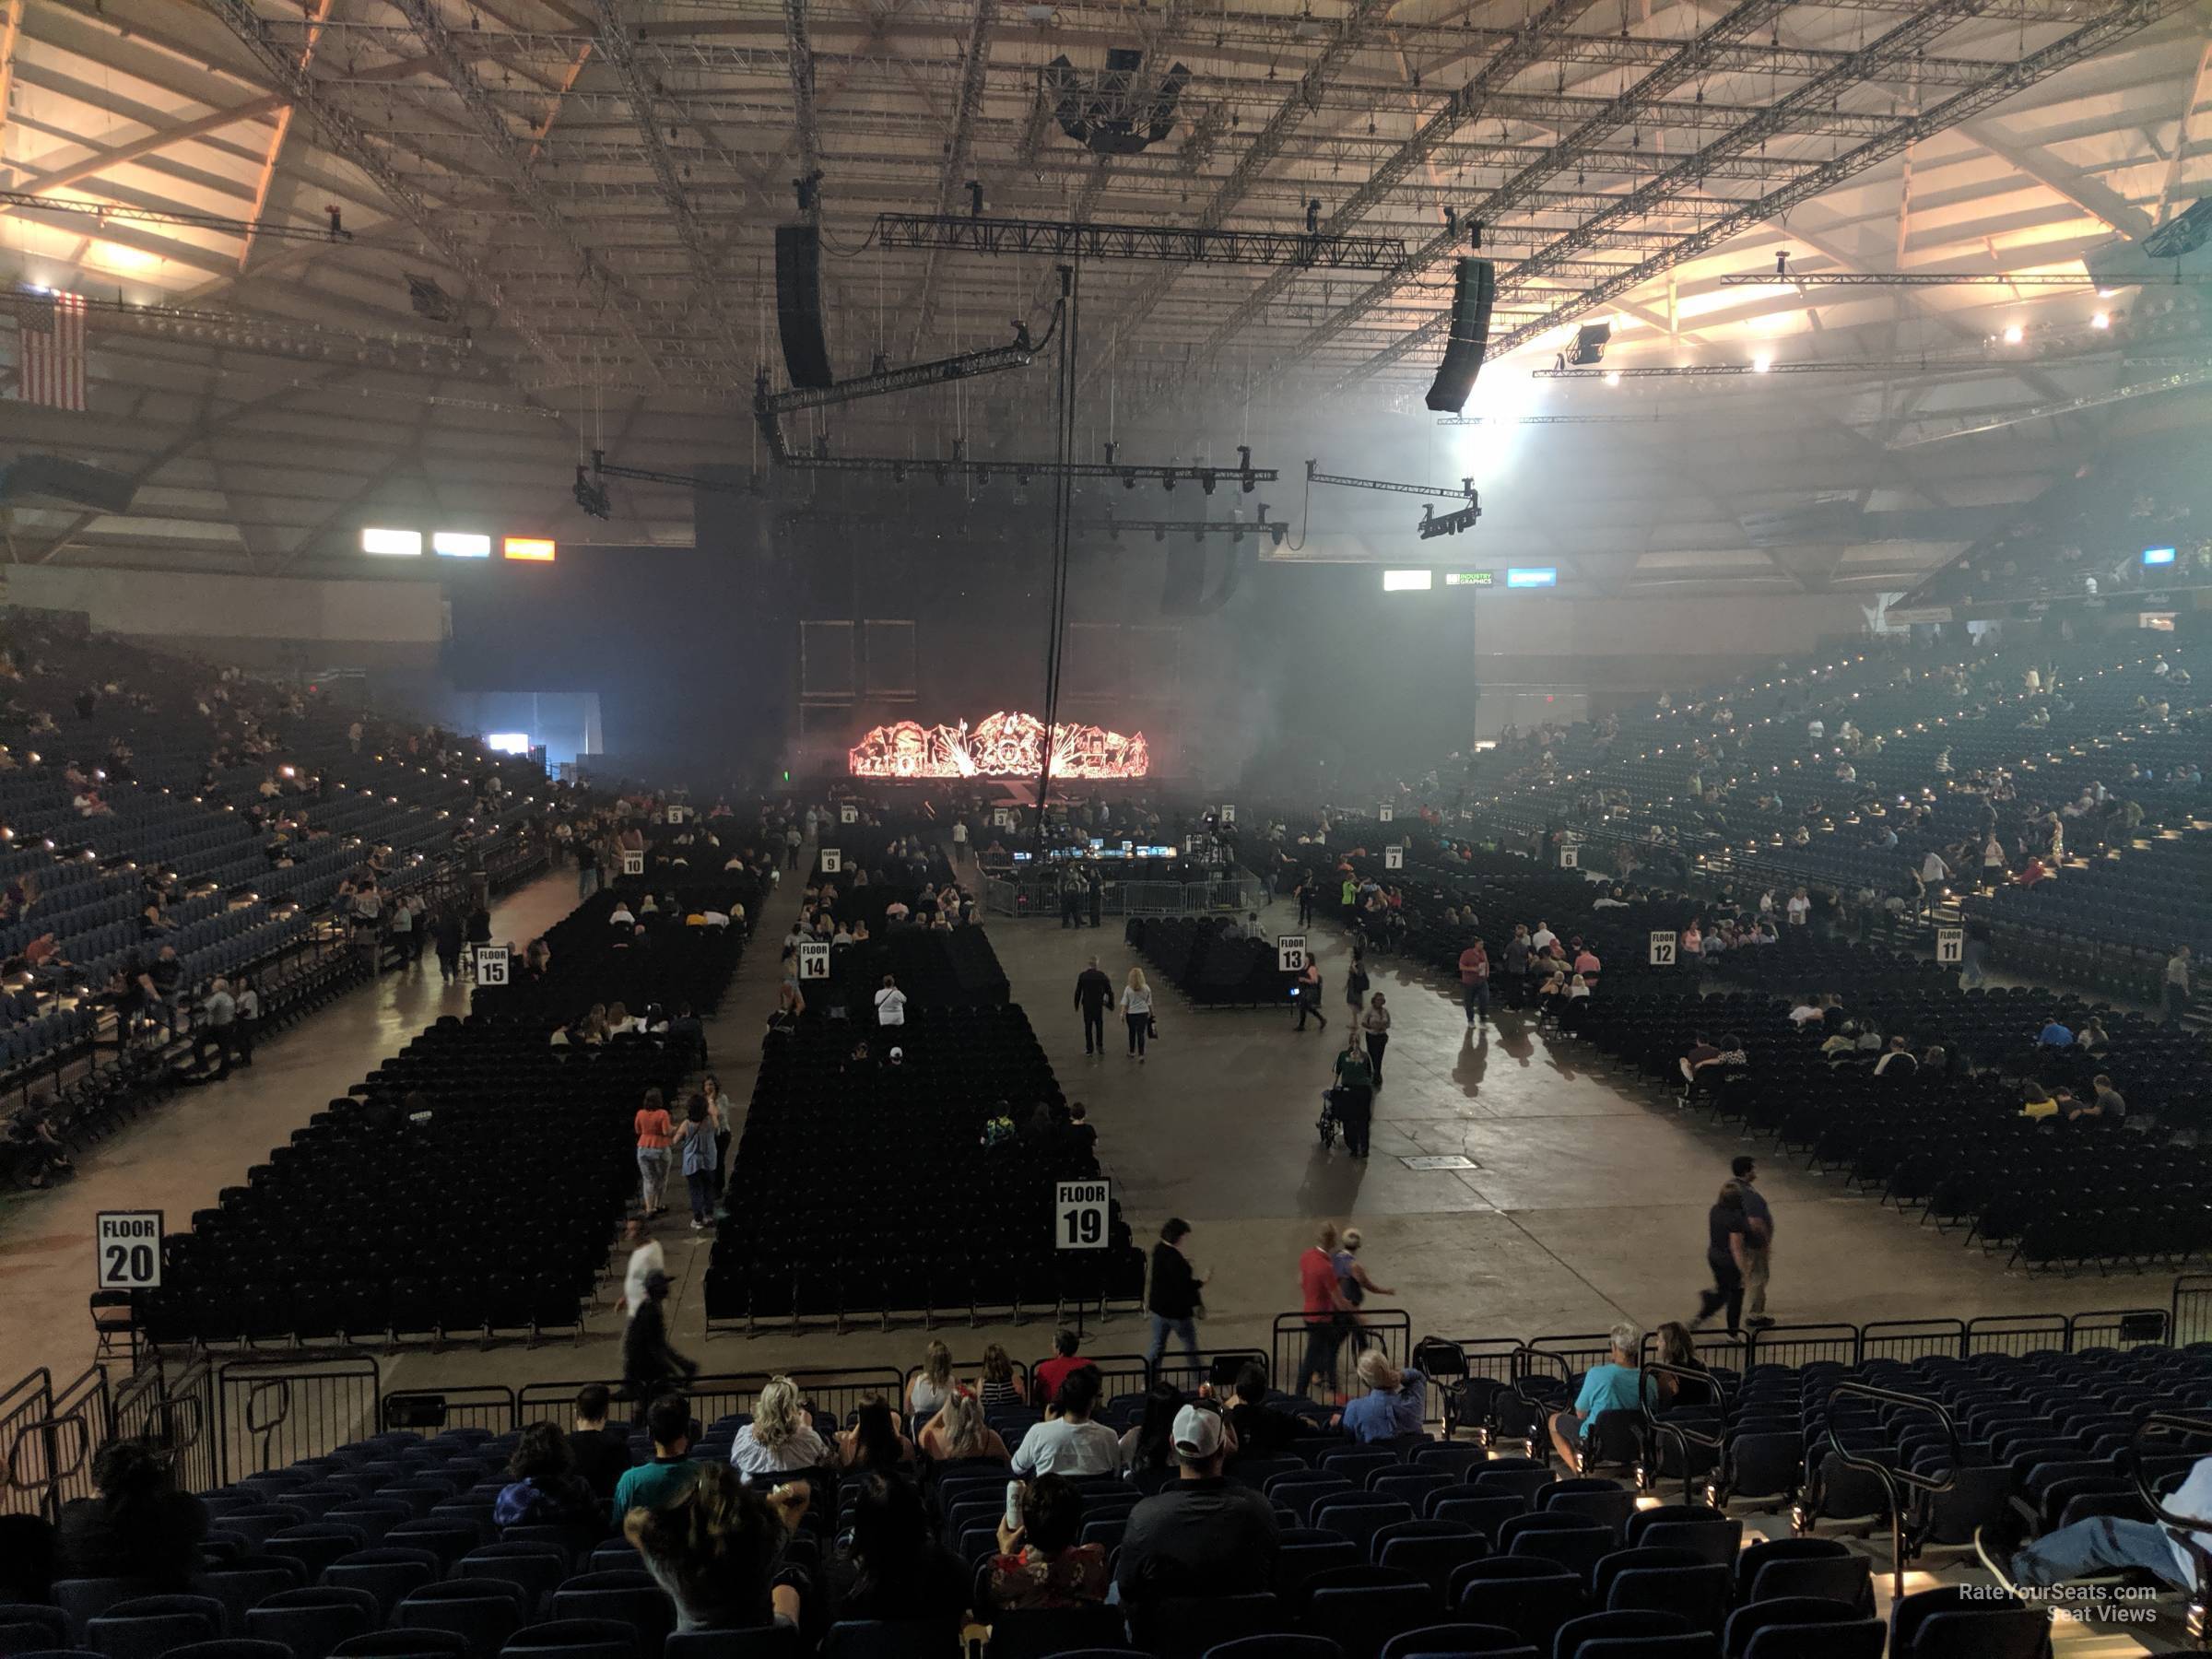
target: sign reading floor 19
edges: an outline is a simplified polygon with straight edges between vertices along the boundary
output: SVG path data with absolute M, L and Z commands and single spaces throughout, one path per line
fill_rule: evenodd
M 1054 1247 L 1064 1250 L 1105 1248 L 1109 1241 L 1110 1181 L 1099 1180 L 1056 1182 L 1054 1191 Z
M 163 1212 L 100 1212 L 96 1217 L 97 1288 L 103 1290 L 157 1289 L 161 1284 L 161 1241 L 163 1233 Z

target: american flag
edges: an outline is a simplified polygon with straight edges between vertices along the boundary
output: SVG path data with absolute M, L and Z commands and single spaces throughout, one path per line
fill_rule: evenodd
M 18 395 L 22 400 L 78 412 L 86 410 L 86 304 L 81 296 L 65 293 L 37 293 L 18 296 L 16 311 L 18 334 Z

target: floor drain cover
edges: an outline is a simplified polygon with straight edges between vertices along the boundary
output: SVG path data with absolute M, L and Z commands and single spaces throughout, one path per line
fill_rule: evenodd
M 1409 1169 L 1419 1171 L 1452 1171 L 1479 1169 L 1481 1165 L 1463 1155 L 1453 1154 L 1449 1155 L 1428 1155 L 1402 1157 L 1401 1161 Z

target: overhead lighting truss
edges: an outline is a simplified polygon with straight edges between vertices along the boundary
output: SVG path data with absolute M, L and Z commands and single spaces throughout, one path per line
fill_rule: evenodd
M 1457 488 L 1433 488 L 1429 486 L 1319 473 L 1317 461 L 1309 459 L 1306 465 L 1306 476 L 1308 483 L 1441 499 L 1463 498 L 1471 503 L 1477 500 L 1477 491 L 1471 477 L 1464 477 Z
M 1015 338 L 1008 344 L 895 369 L 879 367 L 871 372 L 816 388 L 795 388 L 770 393 L 766 370 L 761 370 L 756 391 L 756 416 L 765 422 L 791 413 L 933 386 L 1028 367 L 1050 341 L 1062 313 L 1056 307 L 1052 327 L 1041 341 L 1032 340 L 1024 323 L 1015 323 Z
M 1883 447 L 1893 452 L 2006 429 L 2159 394 L 2212 384 L 2212 365 L 2061 401 L 1976 418 L 1964 418 L 1936 429 L 1913 431 L 1888 440 Z
M 605 501 L 604 478 L 615 478 L 733 495 L 756 495 L 761 492 L 761 478 L 758 473 L 750 473 L 745 480 L 677 474 L 606 463 L 602 450 L 593 450 L 588 485 L 583 465 L 578 465 L 576 488 L 577 499 L 583 505 L 586 488 L 595 488 L 601 500 Z M 586 511 L 601 518 L 607 514 L 586 504 Z
M 1425 506 L 1422 517 L 1417 527 L 1418 537 L 1424 540 L 1456 535 L 1474 528 L 1481 513 L 1479 504 L 1471 499 L 1467 506 L 1441 515 L 1437 515 L 1432 507 Z
M 951 456 L 933 459 L 883 456 L 837 456 L 828 453 L 827 440 L 818 440 L 813 453 L 794 453 L 783 446 L 780 429 L 771 420 L 763 425 L 776 465 L 802 471 L 888 474 L 897 482 L 913 476 L 927 476 L 942 486 L 959 479 L 982 486 L 994 478 L 1025 485 L 1033 479 L 1061 477 L 1118 480 L 1128 489 L 1141 482 L 1156 482 L 1171 492 L 1180 481 L 1194 483 L 1208 496 L 1223 482 L 1235 483 L 1242 493 L 1250 493 L 1260 483 L 1277 479 L 1277 469 L 1253 466 L 1249 446 L 1238 446 L 1238 465 L 1129 464 L 1116 459 L 1112 443 L 1106 445 L 1107 460 L 1097 463 L 966 458 L 962 442 L 955 439 Z
M 12 190 L 0 190 L 0 206 L 18 211 L 92 218 L 105 225 L 209 230 L 226 234 L 281 240 L 335 242 L 353 241 L 353 233 L 343 228 L 338 209 L 327 209 L 327 222 L 319 226 L 296 222 L 126 206 L 98 202 L 72 200 Z
M 1777 361 L 1719 362 L 1583 370 L 1555 367 L 1532 370 L 1532 379 L 1615 382 L 1634 380 L 1701 379 L 1819 374 L 1900 376 L 1971 371 L 2066 368 L 2088 359 L 2021 355 L 2017 358 L 1988 356 L 1888 360 Z M 2201 354 L 2130 357 L 2124 360 L 2128 366 L 2164 367 L 2202 363 L 2205 358 Z
M 1210 535 L 1226 534 L 1232 543 L 1241 543 L 1247 535 L 1265 535 L 1278 547 L 1288 538 L 1288 523 L 1268 519 L 1268 504 L 1259 502 L 1256 521 L 1182 521 L 1119 518 L 1110 511 L 1102 520 L 1088 521 L 1093 527 L 1103 526 L 1111 538 L 1118 541 L 1124 533 L 1150 534 L 1156 541 L 1164 541 L 1169 535 L 1189 534 L 1195 541 L 1203 541 Z
M 1165 261 L 1184 264 L 1289 266 L 1336 269 L 1392 269 L 1406 258 L 1403 238 L 1324 235 L 1312 231 L 1244 230 L 935 215 L 883 214 L 877 220 L 877 241 L 887 249 L 944 250 L 990 254 L 1041 254 L 1053 257 Z
M 1727 274 L 1717 278 L 1721 287 L 1875 288 L 1903 288 L 1975 286 L 2017 288 L 2094 289 L 2099 284 L 2088 275 L 1980 273 L 1925 271 L 1875 273 L 1839 271 L 1806 274 L 1788 271 L 1773 273 Z M 2212 286 L 2212 274 L 2171 273 L 2131 276 L 2111 287 Z

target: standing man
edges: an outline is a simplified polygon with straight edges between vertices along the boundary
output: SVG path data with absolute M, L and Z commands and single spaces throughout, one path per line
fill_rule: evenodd
M 1195 1339 L 1194 1319 L 1206 1280 L 1195 1274 L 1187 1258 L 1185 1242 L 1191 1231 L 1190 1223 L 1179 1218 L 1171 1218 L 1163 1226 L 1152 1252 L 1147 1306 L 1150 1317 L 1151 1335 L 1146 1361 L 1148 1371 L 1156 1373 L 1171 1333 L 1180 1340 L 1196 1380 L 1203 1380 L 1204 1369 Z
M 1087 968 L 1079 974 L 1075 986 L 1074 1005 L 1081 1010 L 1087 1055 L 1104 1053 L 1103 1022 L 1104 1013 L 1113 1001 L 1114 994 L 1111 979 L 1101 971 L 1098 957 L 1092 955 Z
M 2191 994 L 2191 947 L 2183 944 L 2177 947 L 2166 964 L 2164 991 L 2167 1025 L 2178 1025 L 2189 1003 Z
M 1746 1325 L 1761 1329 L 1776 1323 L 1764 1311 L 1769 1282 L 1773 1226 L 1769 1204 L 1755 1188 L 1756 1160 L 1747 1154 L 1733 1159 L 1732 1176 L 1741 1188 L 1746 1219 Z
M 220 1066 L 215 1075 L 218 1079 L 227 1077 L 230 1070 L 234 1045 L 233 1027 L 236 1016 L 236 1002 L 227 979 L 219 977 L 213 981 L 208 994 L 201 1003 L 202 1030 L 195 1040 L 194 1062 L 195 1066 L 205 1064 L 211 1047 Z
M 1358 1312 L 1342 1292 L 1335 1257 L 1339 1236 L 1334 1222 L 1324 1222 L 1318 1230 L 1314 1243 L 1302 1253 L 1299 1265 L 1303 1320 L 1308 1342 L 1292 1393 L 1304 1396 L 1311 1380 L 1328 1383 L 1333 1394 L 1337 1351 Z
M 1095 929 L 1100 926 L 1104 881 L 1102 866 L 1095 866 L 1086 875 L 1086 885 L 1088 896 L 1089 925 Z
M 1487 1022 L 1489 1002 L 1489 964 L 1483 941 L 1479 937 L 1473 940 L 1459 957 L 1459 974 L 1463 989 L 1463 1002 L 1467 1028 L 1473 1029 L 1479 1019 Z
M 625 1313 L 633 1317 L 645 1299 L 646 1281 L 653 1273 L 665 1271 L 665 1251 L 660 1241 L 651 1236 L 650 1229 L 643 1218 L 632 1218 L 625 1222 L 622 1239 L 630 1251 L 626 1263 L 622 1305 Z
M 1309 926 L 1312 921 L 1314 891 L 1316 877 L 1309 870 L 1303 875 L 1295 890 L 1299 908 L 1299 924 L 1302 927 Z

